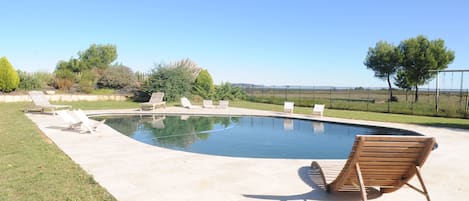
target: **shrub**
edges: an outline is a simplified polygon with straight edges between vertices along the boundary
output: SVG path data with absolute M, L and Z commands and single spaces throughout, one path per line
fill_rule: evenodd
M 165 97 L 167 101 L 175 101 L 179 98 L 183 96 L 189 96 L 191 91 L 192 85 L 193 75 L 189 68 L 183 66 L 163 65 L 159 65 L 152 70 L 152 74 L 145 83 L 143 89 L 145 93 L 149 94 L 160 91 L 165 93 Z
M 212 77 L 211 76 L 207 70 L 201 70 L 196 79 L 194 84 L 193 93 L 200 96 L 205 99 L 211 99 L 214 88 L 213 83 Z
M 6 57 L 2 57 L 1 59 L 0 57 L 0 91 L 6 92 L 10 92 L 14 90 L 18 87 L 20 79 L 17 73 L 14 69 L 12 65 L 11 65 Z
M 244 99 L 246 98 L 246 94 L 245 93 L 241 88 L 237 87 L 232 87 L 232 86 L 229 82 L 225 83 L 215 87 L 215 98 L 219 100 L 229 100 L 240 99 Z
M 32 74 L 19 70 L 17 72 L 19 76 L 20 80 L 18 87 L 19 88 L 25 90 L 30 90 L 42 88 L 40 81 Z
M 81 74 L 78 84 L 79 84 L 79 91 L 82 92 L 86 93 L 90 93 L 94 90 L 96 85 L 96 81 L 97 73 L 93 71 L 83 71 Z
M 59 69 L 61 70 L 56 70 L 55 73 L 54 77 L 50 85 L 57 89 L 66 90 L 70 90 L 71 86 L 72 87 L 76 80 L 76 74 L 69 70 L 65 69 Z
M 130 68 L 126 66 L 122 65 L 118 65 L 116 66 L 112 66 L 105 70 L 102 77 L 98 80 L 97 84 L 98 88 L 104 88 L 119 89 L 128 88 L 132 87 L 135 83 L 135 76 Z

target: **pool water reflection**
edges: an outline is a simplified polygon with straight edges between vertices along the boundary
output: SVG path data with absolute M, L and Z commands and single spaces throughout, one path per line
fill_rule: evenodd
M 192 116 L 184 115 L 180 116 L 118 116 L 98 117 L 106 120 L 106 124 L 120 132 L 136 140 L 160 147 L 191 152 L 216 155 L 240 157 L 306 159 L 347 159 L 356 134 L 365 134 L 369 135 L 382 134 L 405 135 L 419 135 L 416 133 L 404 130 L 333 123 L 305 120 L 283 118 L 246 116 L 238 117 Z

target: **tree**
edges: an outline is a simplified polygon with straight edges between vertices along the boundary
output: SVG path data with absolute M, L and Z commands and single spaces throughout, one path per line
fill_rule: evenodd
M 179 66 L 167 65 L 160 64 L 152 70 L 152 75 L 148 79 L 143 87 L 143 91 L 148 95 L 154 92 L 160 91 L 165 93 L 165 97 L 167 101 L 175 101 L 179 98 L 183 96 L 189 96 L 192 88 L 193 78 L 191 71 L 183 66 Z
M 455 55 L 453 51 L 447 49 L 444 44 L 444 40 L 440 39 L 430 41 L 424 36 L 420 35 L 415 38 L 411 38 L 401 42 L 399 47 L 402 57 L 401 65 L 404 71 L 410 85 L 414 86 L 416 90 L 415 93 L 415 101 L 418 102 L 418 86 L 424 84 L 431 79 L 435 77 L 436 73 L 436 70 L 442 70 L 447 68 L 449 64 L 453 62 Z
M 5 92 L 10 92 L 14 90 L 18 87 L 19 83 L 20 80 L 17 72 L 14 68 L 10 63 L 6 57 L 1 57 L 0 60 L 0 91 Z
M 400 55 L 398 49 L 393 45 L 384 41 L 379 41 L 374 48 L 369 48 L 364 64 L 369 69 L 373 70 L 375 73 L 375 77 L 379 78 L 383 80 L 387 80 L 388 85 L 390 93 L 389 101 L 393 100 L 392 88 L 390 79 L 392 75 L 396 72 L 400 64 Z
M 129 67 L 122 65 L 114 65 L 105 70 L 101 78 L 100 77 L 97 83 L 97 84 L 99 88 L 104 88 L 121 89 L 130 87 L 135 84 L 136 81 L 135 76 L 131 69 Z
M 214 89 L 212 77 L 211 76 L 207 70 L 202 70 L 198 75 L 195 81 L 193 90 L 195 94 L 199 95 L 203 98 L 205 99 L 209 99 L 212 95 Z
M 97 68 L 103 70 L 104 70 L 109 67 L 110 64 L 117 59 L 117 50 L 115 45 L 108 44 L 106 45 L 100 45 L 92 44 L 88 49 L 83 52 L 78 52 L 80 62 L 83 62 L 83 66 L 87 68 L 88 69 Z
M 399 69 L 397 72 L 396 77 L 393 79 L 395 80 L 394 84 L 398 87 L 405 90 L 406 94 L 406 103 L 408 100 L 408 92 L 412 89 L 412 85 L 410 83 L 408 79 L 408 76 L 406 75 L 406 71 Z

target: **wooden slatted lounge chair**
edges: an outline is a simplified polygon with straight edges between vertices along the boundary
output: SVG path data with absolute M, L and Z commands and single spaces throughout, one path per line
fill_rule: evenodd
M 294 104 L 294 102 L 284 102 L 284 112 L 286 113 L 293 114 Z
M 322 118 L 324 111 L 325 105 L 321 104 L 314 104 L 313 110 L 312 114 L 314 115 L 315 114 L 319 114 Z
M 220 99 L 219 104 L 217 108 L 222 109 L 227 109 L 229 106 L 229 101 L 227 100 L 221 100 Z
M 366 187 L 379 187 L 382 193 L 387 193 L 395 191 L 405 185 L 424 195 L 428 201 L 430 201 L 429 195 L 421 175 L 420 169 L 434 147 L 435 139 L 431 137 L 417 136 L 370 136 L 358 135 L 355 140 L 351 153 L 343 168 L 337 177 L 331 183 L 327 184 L 327 192 L 350 191 L 361 191 L 362 200 L 367 201 Z M 326 184 L 326 176 L 317 162 L 313 161 L 311 165 L 313 175 L 317 173 L 322 176 L 323 183 Z M 407 182 L 416 174 L 422 189 L 420 189 Z
M 73 110 L 72 113 L 75 118 L 76 118 L 83 123 L 81 125 L 82 129 L 81 132 L 86 132 L 95 133 L 100 125 L 101 125 L 106 121 L 104 120 L 97 122 L 91 121 L 87 116 L 82 110 L 78 109 L 79 110 Z
M 25 112 L 28 112 L 34 110 L 40 110 L 43 114 L 46 110 L 50 110 L 55 116 L 55 110 L 58 109 L 71 109 L 71 106 L 69 105 L 56 105 L 50 104 L 50 103 L 45 95 L 42 91 L 29 91 L 29 95 L 33 102 L 33 105 L 29 106 L 25 109 Z
M 203 108 L 210 108 L 211 109 L 216 107 L 213 105 L 213 101 L 211 100 L 203 100 Z
M 166 107 L 165 103 L 167 103 L 163 101 L 164 93 L 160 92 L 155 92 L 157 93 L 152 93 L 152 95 L 149 101 L 144 103 L 142 103 L 140 104 L 141 108 L 141 110 L 153 110 L 157 107 L 159 106 L 163 106 L 164 108 Z

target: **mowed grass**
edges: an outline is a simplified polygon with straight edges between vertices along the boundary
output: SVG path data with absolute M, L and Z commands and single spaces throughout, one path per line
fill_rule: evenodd
M 445 127 L 456 128 L 469 129 L 469 120 L 467 119 L 450 118 L 436 117 L 420 116 L 412 115 L 394 114 L 386 113 L 368 112 L 360 111 L 342 110 L 328 109 L 326 107 L 324 114 L 325 116 L 352 119 L 356 119 L 373 121 L 390 122 L 398 123 L 415 124 L 428 126 Z M 283 105 L 277 105 L 261 103 L 257 103 L 244 101 L 235 101 L 230 103 L 231 106 L 253 109 L 267 110 L 272 111 L 283 111 Z M 304 114 L 312 114 L 312 107 L 299 107 L 295 106 L 294 111 L 295 113 Z
M 77 200 L 84 201 L 88 200 L 92 201 L 99 200 L 116 200 L 89 175 L 66 155 L 53 143 L 46 137 L 41 132 L 32 121 L 25 116 L 22 111 L 28 103 L 0 103 L 0 109 L 2 117 L 0 121 L 0 200 L 16 201 L 33 200 Z M 74 108 L 91 109 L 120 108 L 129 108 L 136 107 L 137 103 L 127 102 L 106 102 L 90 102 L 62 103 L 63 104 L 72 104 Z

